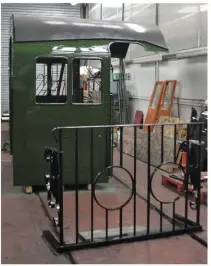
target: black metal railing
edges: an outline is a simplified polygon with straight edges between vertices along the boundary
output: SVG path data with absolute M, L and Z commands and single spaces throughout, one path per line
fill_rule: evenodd
M 145 132 L 139 128 L 143 125 L 117 125 L 66 127 L 62 127 L 54 128 L 52 132 L 57 144 L 57 149 L 45 147 L 45 160 L 50 164 L 50 173 L 45 176 L 46 185 L 48 194 L 47 198 L 49 207 L 57 209 L 57 217 L 54 217 L 54 225 L 59 229 L 59 239 L 56 239 L 50 231 L 44 231 L 44 236 L 57 252 L 64 252 L 78 249 L 93 248 L 114 244 L 152 239 L 184 234 L 187 233 L 201 231 L 200 218 L 201 169 L 201 150 L 203 147 L 203 143 L 201 139 L 202 123 L 181 124 L 160 124 L 152 125 L 160 130 L 151 132 L 151 125 L 148 125 L 148 130 Z M 70 243 L 65 242 L 64 227 L 64 187 L 66 183 L 64 179 L 65 168 L 64 163 L 65 156 L 63 142 L 67 132 L 74 132 L 74 138 L 72 143 L 74 144 L 74 178 L 75 209 L 72 215 L 74 222 L 74 230 L 75 240 Z M 97 185 L 102 175 L 107 175 L 109 179 L 116 169 L 122 169 L 129 177 L 130 191 L 123 203 L 110 207 L 104 205 L 97 197 Z M 81 152 L 89 152 L 89 160 L 87 163 L 90 177 L 89 184 L 91 185 L 90 200 L 90 232 L 88 240 L 82 237 L 79 227 L 80 221 L 80 212 L 79 208 L 80 190 L 79 178 L 81 165 L 79 158 Z M 161 200 L 153 188 L 152 184 L 157 172 L 162 171 L 167 164 L 175 164 L 180 171 L 181 178 L 179 179 L 182 184 L 183 190 L 181 193 L 177 194 L 170 200 Z M 139 187 L 137 176 L 139 174 L 137 162 L 142 155 L 138 155 L 146 148 L 143 156 L 147 155 L 147 171 L 141 175 L 146 174 L 146 213 L 142 213 L 146 218 L 145 230 L 140 230 L 137 223 L 137 191 Z M 107 149 L 107 153 L 104 167 L 95 176 L 96 168 L 96 158 L 95 153 L 100 153 L 100 147 L 94 149 L 95 131 L 101 129 L 108 130 L 105 139 Z M 105 212 L 104 229 L 103 236 L 96 236 L 94 225 L 94 219 L 97 215 L 94 211 L 96 204 Z M 110 212 L 119 212 L 119 222 L 118 231 L 114 235 L 109 232 L 109 216 Z M 125 158 L 126 154 L 124 146 L 124 131 L 129 130 L 132 166 L 128 166 Z M 151 226 L 152 200 L 159 206 L 159 218 L 158 227 L 154 230 Z M 124 213 L 128 204 L 132 204 L 131 224 L 132 230 L 126 232 L 124 225 Z M 84 131 L 89 132 L 90 141 L 88 150 L 81 150 L 80 142 L 81 140 L 80 133 Z M 171 206 L 170 212 L 172 213 L 171 227 L 165 228 L 164 223 L 164 205 Z M 187 157 L 187 163 L 185 167 L 181 162 L 177 162 L 179 149 L 185 150 Z M 176 203 L 184 196 L 184 215 L 176 213 Z M 119 136 L 118 147 L 114 149 L 113 144 L 114 139 L 112 131 L 113 127 L 118 128 Z M 199 128 L 199 133 L 198 140 L 192 141 L 190 132 L 193 125 Z M 165 137 L 165 127 L 173 127 L 173 134 L 169 137 Z M 181 127 L 186 128 L 186 137 L 180 137 L 177 130 Z M 196 220 L 189 219 L 188 214 L 189 207 L 195 212 Z M 193 185 L 194 199 L 189 200 L 189 184 Z M 118 164 L 113 163 L 113 158 L 107 154 L 119 154 Z M 152 168 L 152 164 L 153 160 L 157 162 L 157 167 Z M 168 144 L 170 152 L 166 155 L 165 149 Z M 145 143 L 147 146 L 138 146 L 138 143 Z M 178 177 L 171 176 L 175 181 Z M 157 158 L 154 154 L 158 154 Z

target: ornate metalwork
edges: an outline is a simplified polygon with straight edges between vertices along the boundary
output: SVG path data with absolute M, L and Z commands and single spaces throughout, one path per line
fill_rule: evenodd
M 134 180 L 132 175 L 126 168 L 119 166 L 108 166 L 108 167 L 104 169 L 100 172 L 97 175 L 94 182 L 93 187 L 93 195 L 96 202 L 99 206 L 108 211 L 116 211 L 121 209 L 125 207 L 131 200 L 134 194 Z M 97 198 L 96 193 L 96 185 L 102 174 L 109 170 L 113 170 L 114 168 L 121 169 L 125 171 L 128 175 L 130 178 L 132 185 L 132 186 L 129 197 L 128 198 L 124 203 L 117 207 L 113 208 L 109 208 L 105 206 L 102 205 Z
M 174 135 L 174 162 L 163 162 L 164 146 L 163 135 L 164 131 L 162 128 L 161 155 L 161 159 L 162 163 L 151 172 L 151 133 L 150 129 L 151 125 L 148 125 L 147 145 L 147 164 L 146 179 L 147 183 L 146 190 L 147 197 L 145 198 L 146 204 L 146 231 L 138 231 L 139 227 L 136 220 L 137 210 L 137 129 L 142 125 L 131 125 L 129 126 L 134 128 L 134 145 L 133 170 L 128 170 L 124 165 L 123 146 L 123 128 L 128 125 L 117 125 L 120 129 L 120 135 L 119 142 L 120 146 L 119 153 L 119 165 L 113 165 L 111 157 L 106 158 L 104 169 L 98 173 L 94 179 L 94 173 L 97 172 L 94 150 L 94 140 L 95 134 L 94 130 L 105 129 L 108 134 L 111 134 L 112 125 L 104 126 L 65 127 L 58 127 L 53 130 L 53 135 L 60 150 L 49 148 L 45 148 L 45 159 L 50 165 L 50 173 L 45 176 L 46 183 L 48 204 L 52 209 L 57 205 L 58 217 L 54 218 L 54 222 L 59 226 L 59 239 L 56 239 L 54 235 L 49 231 L 44 231 L 44 237 L 58 252 L 62 252 L 101 246 L 114 244 L 153 239 L 157 238 L 183 234 L 191 232 L 197 232 L 202 230 L 200 223 L 200 205 L 199 201 L 200 191 L 199 181 L 200 177 L 199 168 L 195 169 L 196 171 L 194 179 L 196 182 L 194 186 L 195 192 L 195 201 L 189 201 L 189 207 L 196 210 L 196 222 L 188 220 L 188 184 L 191 177 L 190 173 L 194 172 L 187 165 L 185 169 L 181 164 L 176 164 L 184 177 L 183 184 L 183 192 L 170 201 L 161 201 L 156 194 L 152 187 L 152 182 L 156 172 L 169 163 L 175 164 L 176 152 L 176 132 Z M 64 130 L 73 130 L 75 139 L 74 156 L 74 162 L 75 202 L 74 225 L 75 229 L 74 233 L 75 241 L 71 243 L 65 243 L 64 238 L 63 194 L 63 159 L 62 138 Z M 91 190 L 90 205 L 90 226 L 89 239 L 83 239 L 82 234 L 79 229 L 80 219 L 80 208 L 79 203 L 80 199 L 80 185 L 79 181 L 81 166 L 80 157 L 80 138 L 83 134 L 78 133 L 84 129 L 90 129 L 90 155 L 87 164 L 89 164 Z M 115 207 L 108 207 L 104 204 L 100 202 L 96 195 L 97 185 L 101 176 L 106 183 L 105 172 L 110 176 L 114 168 L 122 169 L 128 175 L 131 182 L 130 193 L 123 203 Z M 96 237 L 94 228 L 95 204 L 98 204 L 105 212 L 105 232 L 101 238 Z M 158 222 L 160 227 L 152 232 L 151 216 L 150 213 L 155 206 L 151 206 L 151 196 L 160 203 L 160 207 L 158 211 L 160 218 Z M 109 237 L 109 211 L 117 211 L 119 217 L 117 235 Z M 132 234 L 125 233 L 124 228 L 124 209 L 130 202 L 133 205 L 131 214 L 132 224 Z M 163 221 L 166 215 L 163 211 L 163 204 L 172 204 L 172 219 L 171 217 L 172 228 L 164 228 Z M 185 216 L 177 215 L 175 203 L 183 195 L 185 195 Z M 108 147 L 112 147 L 112 143 L 108 143 Z M 57 138 L 55 132 L 59 133 Z M 133 175 L 129 172 L 133 171 Z
M 45 175 L 45 181 L 47 193 L 47 199 L 48 205 L 51 209 L 56 207 L 56 209 L 59 217 L 60 206 L 59 199 L 59 184 L 60 186 L 59 179 L 60 172 L 59 169 L 59 153 L 58 151 L 51 148 L 46 148 L 45 151 L 45 160 L 50 166 L 50 173 Z M 54 217 L 53 220 L 55 225 L 58 226 L 59 226 L 59 221 L 58 217 Z

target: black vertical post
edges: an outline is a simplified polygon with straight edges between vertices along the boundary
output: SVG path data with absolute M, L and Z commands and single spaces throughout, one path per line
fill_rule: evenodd
M 90 140 L 90 166 L 91 188 L 91 241 L 93 241 L 94 222 L 94 188 L 93 190 L 94 184 L 94 171 L 93 160 L 94 162 L 93 157 L 93 128 L 91 128 L 91 130 L 90 135 L 91 133 Z
M 123 128 L 121 125 L 120 130 L 120 165 L 122 168 L 123 164 Z
M 177 126 L 175 123 L 174 128 L 174 163 L 176 163 L 176 158 L 177 160 L 176 155 L 176 147 L 177 133 Z
M 175 230 L 175 202 L 173 202 L 173 215 L 172 213 L 173 218 L 172 216 L 173 221 L 172 225 L 173 227 L 172 228 L 174 232 Z
M 134 215 L 134 237 L 136 234 L 136 181 L 137 183 L 136 178 L 136 156 L 137 154 L 136 149 L 137 133 L 137 128 L 138 127 L 134 126 L 134 180 L 133 178 L 134 186 L 134 211 L 133 209 Z
M 164 125 L 161 125 L 161 163 L 163 163 L 164 159 Z
M 163 224 L 163 204 L 164 203 L 160 202 L 160 232 L 162 232 Z
M 191 125 L 187 124 L 187 136 L 186 140 L 187 144 L 187 160 L 186 164 L 185 179 L 185 189 L 184 187 L 185 191 L 185 228 L 187 228 L 188 211 L 188 188 L 189 172 L 189 161 L 190 151 L 189 153 L 190 145 L 189 140 L 190 130 L 190 126 Z
M 122 234 L 123 224 L 123 208 L 120 208 L 119 213 L 119 222 L 120 220 L 119 225 L 120 233 L 119 234 L 120 238 L 122 238 Z
M 50 63 L 48 64 L 47 65 L 47 96 L 51 96 L 52 86 L 52 71 L 51 67 L 52 69 L 52 64 Z
M 60 129 L 59 132 L 59 228 L 60 228 L 59 232 L 60 246 L 63 245 L 64 239 L 64 234 L 63 217 L 63 159 L 62 142 L 62 129 Z
M 147 178 L 148 178 L 147 195 L 147 234 L 149 234 L 150 230 L 150 195 L 151 191 L 150 186 L 150 175 L 151 159 L 151 133 L 150 129 L 151 131 L 151 126 L 148 126 L 148 173 Z
M 106 209 L 105 212 L 105 218 L 106 226 L 105 224 L 106 230 L 106 241 L 108 238 L 108 209 Z
M 75 132 L 75 197 L 76 195 L 75 202 L 75 217 L 76 239 L 76 244 L 78 244 L 79 228 L 79 196 L 79 192 L 78 181 L 79 175 L 78 158 L 78 130 L 76 127 Z
M 202 129 L 202 124 L 199 124 L 199 134 L 198 157 L 198 162 L 196 162 L 198 166 L 197 173 L 197 183 L 196 181 L 197 186 L 196 193 L 197 193 L 196 204 L 196 222 L 199 226 L 200 222 L 200 206 L 201 190 L 201 145 Z
M 113 146 L 114 142 L 114 131 L 113 133 L 114 130 L 112 126 L 111 131 L 111 150 L 109 163 L 110 162 L 112 166 L 113 164 L 113 156 L 114 144 Z

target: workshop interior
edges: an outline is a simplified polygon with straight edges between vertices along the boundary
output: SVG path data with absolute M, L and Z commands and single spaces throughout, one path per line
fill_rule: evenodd
M 208 148 L 207 33 L 208 4 L 196 3 L 105 3 L 48 3 L 1 3 L 2 31 L 1 142 L 2 180 L 2 263 L 83 263 L 99 264 L 123 263 L 184 263 L 207 263 Z M 162 242 L 171 241 L 173 246 L 179 243 L 176 252 L 169 243 L 166 253 L 162 254 Z M 155 245 L 161 256 L 158 260 L 155 252 L 146 251 L 146 245 Z M 39 253 L 35 255 L 31 250 L 28 254 L 24 251 L 28 244 Z M 120 246 L 124 247 L 125 253 L 116 251 Z M 184 252 L 185 245 L 189 245 L 190 252 Z M 13 232 L 7 224 L 14 226 Z M 15 247 L 20 243 L 20 251 Z

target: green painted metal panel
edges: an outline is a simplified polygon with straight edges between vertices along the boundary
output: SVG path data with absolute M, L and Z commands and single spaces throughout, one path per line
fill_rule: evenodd
M 44 158 L 44 146 L 51 146 L 56 147 L 55 142 L 51 134 L 51 130 L 55 127 L 60 126 L 101 125 L 106 124 L 111 124 L 111 116 L 109 87 L 109 80 L 110 60 L 109 56 L 103 58 L 103 83 L 102 104 L 98 105 L 74 105 L 71 100 L 72 88 L 72 70 L 71 63 L 68 69 L 68 99 L 67 104 L 61 105 L 38 105 L 35 101 L 35 57 L 41 55 L 50 53 L 53 46 L 60 45 L 60 44 L 74 46 L 89 46 L 97 43 L 96 42 L 74 42 L 19 44 L 14 44 L 14 54 L 13 69 L 12 88 L 13 104 L 12 108 L 13 124 L 12 136 L 13 142 L 14 185 L 44 185 L 44 176 L 48 171 Z M 111 156 L 110 158 L 111 145 L 109 141 L 108 133 L 106 129 L 96 129 L 94 132 L 94 175 L 110 164 Z M 79 184 L 88 184 L 90 179 L 90 156 L 91 152 L 90 141 L 90 130 L 84 129 L 79 132 Z M 66 184 L 74 184 L 75 172 L 74 165 L 75 161 L 74 150 L 75 140 L 74 131 L 64 131 L 63 139 L 64 161 L 64 179 Z M 103 42 L 98 41 L 101 46 Z
M 109 93 L 110 77 L 110 55 L 102 55 L 103 59 L 103 82 L 102 105 L 74 105 L 71 98 L 72 90 L 72 70 L 71 63 L 68 72 L 68 87 L 67 104 L 61 105 L 37 105 L 35 101 L 35 92 L 36 88 L 35 83 L 36 76 L 35 69 L 35 57 L 49 54 L 54 46 L 62 45 L 76 47 L 82 47 L 109 44 L 110 40 L 80 41 L 71 41 L 24 43 L 13 43 L 13 75 L 11 83 L 11 104 L 10 111 L 12 119 L 11 132 L 10 131 L 13 153 L 14 185 L 44 185 L 44 176 L 48 171 L 47 167 L 44 161 L 44 146 L 55 146 L 55 141 L 51 135 L 51 131 L 54 127 L 63 126 L 98 125 L 111 124 L 111 106 Z M 111 150 L 110 135 L 106 129 L 94 129 L 94 175 L 110 164 L 112 159 Z M 90 130 L 84 129 L 79 132 L 79 184 L 88 184 L 90 179 L 90 157 L 91 153 L 90 140 Z M 75 141 L 73 129 L 72 131 L 65 131 L 63 138 L 64 162 L 64 179 L 66 184 L 74 184 L 75 172 L 74 164 L 75 162 L 74 147 Z M 159 51 L 158 47 L 143 42 L 144 49 L 157 52 Z M 106 181 L 105 179 L 100 181 Z

